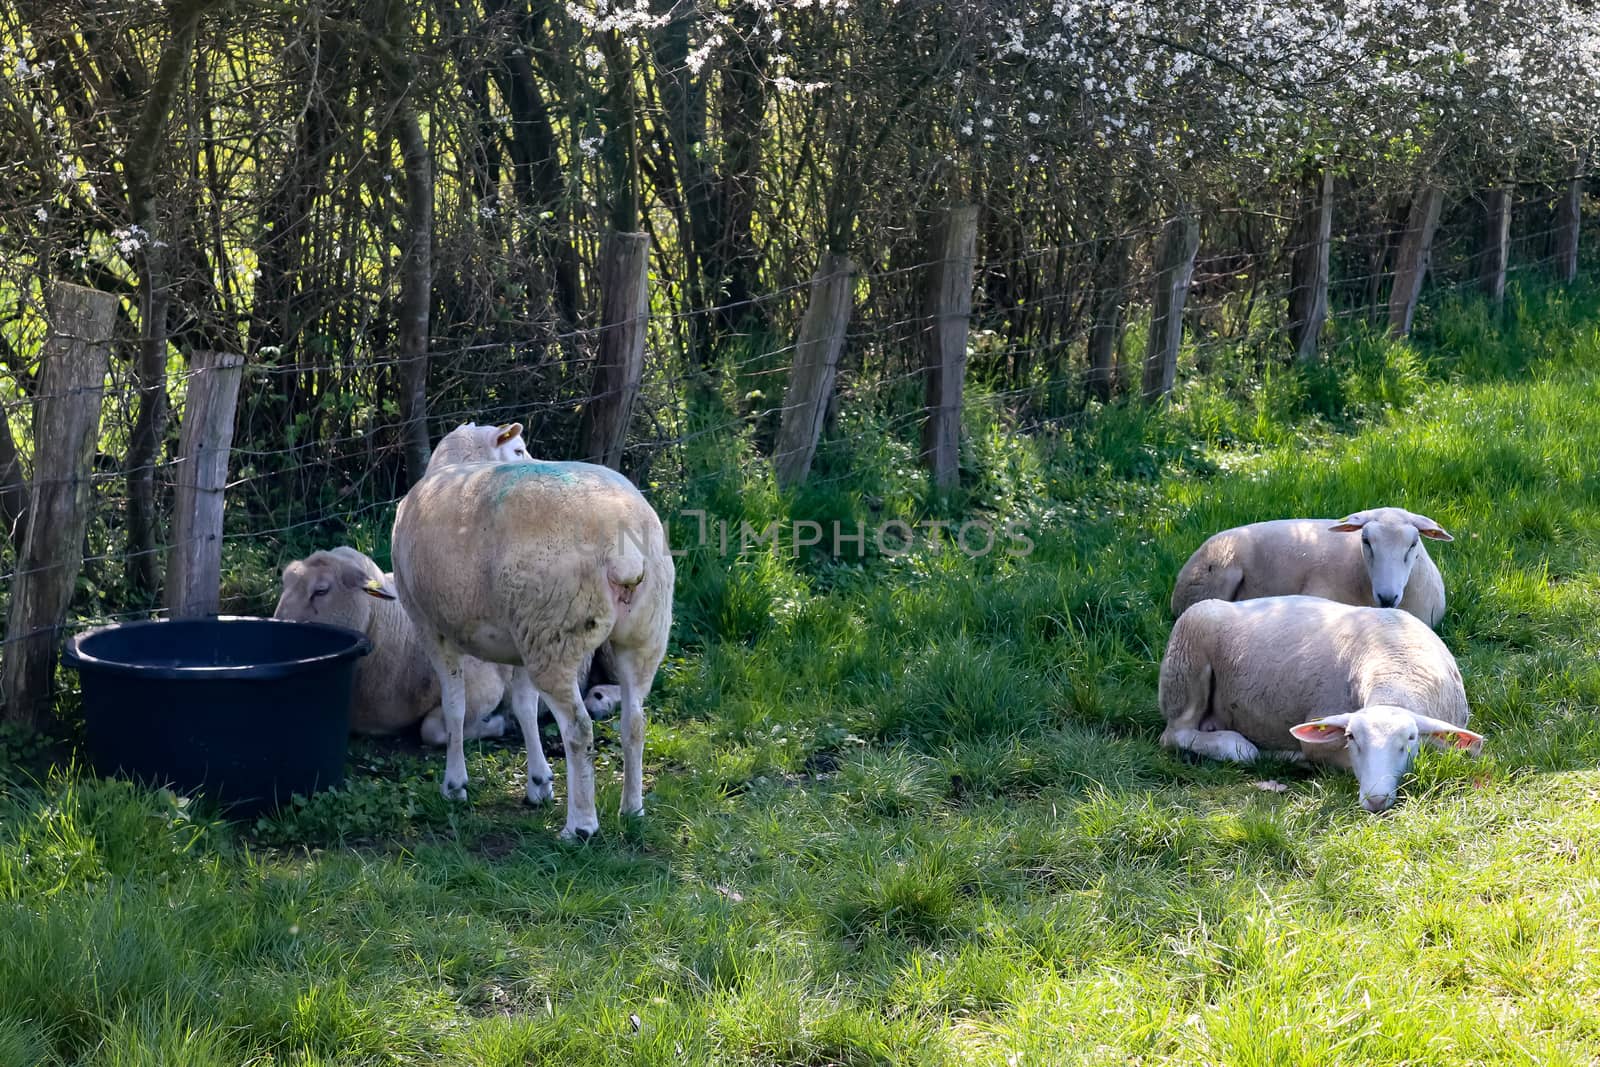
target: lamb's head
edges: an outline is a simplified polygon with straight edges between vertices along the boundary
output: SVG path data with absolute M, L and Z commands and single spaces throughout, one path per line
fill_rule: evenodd
M 1400 508 L 1380 508 L 1351 514 L 1330 529 L 1341 532 L 1359 532 L 1362 539 L 1362 553 L 1370 577 L 1375 603 L 1381 607 L 1396 607 L 1403 598 L 1405 587 L 1417 558 L 1426 552 L 1421 543 L 1422 538 L 1449 541 L 1454 539 L 1439 524 L 1428 518 Z
M 481 426 L 470 422 L 459 426 L 445 435 L 435 447 L 430 457 L 430 466 L 478 462 L 524 462 L 530 459 L 522 434 L 523 425 L 516 422 L 501 426 L 487 425 Z
M 1374 704 L 1354 712 L 1329 716 L 1296 725 L 1291 731 L 1308 758 L 1346 767 L 1356 774 L 1361 805 L 1369 812 L 1384 812 L 1396 802 L 1400 778 L 1408 771 L 1422 742 L 1444 749 L 1458 748 L 1474 756 L 1480 752 L 1484 737 L 1472 731 L 1395 705 Z
M 362 632 L 368 631 L 374 599 L 393 600 L 396 595 L 389 589 L 382 572 L 372 560 L 353 548 L 342 546 L 333 550 L 317 551 L 305 559 L 289 563 L 283 571 L 283 589 L 274 613 L 275 618 L 297 621 L 316 621 L 342 626 Z

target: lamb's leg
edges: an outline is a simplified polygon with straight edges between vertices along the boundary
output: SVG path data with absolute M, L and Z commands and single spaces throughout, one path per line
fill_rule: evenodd
M 642 782 L 642 760 L 645 730 L 643 702 L 649 691 L 654 669 L 644 670 L 635 653 L 627 650 L 614 650 L 613 660 L 621 690 L 621 715 L 619 726 L 624 765 L 624 775 L 620 810 L 623 816 L 643 815 Z
M 439 678 L 441 690 L 441 712 L 446 734 L 446 769 L 441 791 L 446 799 L 466 800 L 468 780 L 464 755 L 464 736 L 466 709 L 466 693 L 460 652 L 444 643 L 439 637 L 419 628 L 419 638 Z
M 519 724 L 527 749 L 527 771 L 526 800 L 530 805 L 539 806 L 553 798 L 553 773 L 543 753 L 538 727 L 539 692 L 524 668 L 516 668 L 512 674 L 510 685 L 512 710 Z
M 561 837 L 587 839 L 599 829 L 595 800 L 593 727 L 583 703 L 576 670 L 567 672 L 564 683 L 546 673 L 536 681 L 559 726 L 565 751 L 568 781 L 568 818 Z

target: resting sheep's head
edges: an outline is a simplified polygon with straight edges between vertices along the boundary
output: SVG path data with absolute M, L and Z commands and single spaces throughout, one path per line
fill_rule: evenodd
M 430 466 L 477 462 L 527 462 L 530 458 L 522 435 L 523 425 L 517 422 L 501 426 L 489 425 L 482 426 L 469 422 L 458 427 L 444 436 L 435 447 L 430 457 Z
M 1414 563 L 1423 552 L 1421 538 L 1449 541 L 1454 539 L 1432 519 L 1398 508 L 1381 508 L 1352 514 L 1330 529 L 1341 532 L 1357 532 L 1361 533 L 1363 558 L 1369 573 L 1376 604 L 1380 607 L 1397 607 L 1401 600 Z
M 305 559 L 289 563 L 283 571 L 283 589 L 274 613 L 276 619 L 324 622 L 366 632 L 372 609 L 372 598 L 394 600 L 396 595 L 389 589 L 382 572 L 372 560 L 355 549 L 343 546 L 331 550 L 315 552 Z
M 1474 756 L 1480 752 L 1484 737 L 1472 731 L 1395 705 L 1377 704 L 1349 713 L 1339 714 L 1299 724 L 1291 729 L 1307 757 L 1349 768 L 1357 777 L 1361 805 L 1369 812 L 1381 812 L 1394 805 L 1401 776 L 1408 770 L 1422 742 L 1444 749 L 1458 748 Z

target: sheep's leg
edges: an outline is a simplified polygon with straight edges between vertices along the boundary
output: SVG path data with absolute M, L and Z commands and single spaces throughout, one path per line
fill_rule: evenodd
M 587 839 L 597 832 L 599 827 L 595 798 L 593 727 L 589 714 L 584 706 L 576 672 L 568 672 L 564 683 L 545 675 L 536 680 L 559 726 L 566 755 L 568 786 L 568 818 L 561 837 Z
M 624 775 L 620 810 L 623 816 L 643 815 L 642 782 L 642 763 L 645 729 L 643 702 L 648 693 L 653 671 L 642 672 L 633 653 L 619 650 L 613 657 L 616 673 L 621 689 L 621 715 L 619 726 L 624 765 Z
M 1205 731 L 1187 728 L 1181 729 L 1169 728 L 1162 736 L 1162 743 L 1171 747 L 1182 748 L 1210 758 L 1232 762 L 1252 762 L 1260 756 L 1258 748 L 1240 733 L 1229 730 Z
M 466 709 L 466 690 L 460 652 L 450 647 L 438 637 L 422 636 L 422 643 L 439 678 L 441 690 L 441 711 L 446 733 L 446 769 L 441 791 L 445 799 L 464 800 L 467 796 L 468 778 L 464 754 L 464 740 Z
M 526 800 L 529 805 L 540 806 L 553 798 L 553 773 L 544 755 L 538 728 L 538 711 L 540 694 L 525 669 L 519 667 L 513 671 L 510 684 L 512 709 L 521 730 L 527 749 L 527 771 Z
M 1251 762 L 1259 756 L 1258 748 L 1241 734 L 1231 730 L 1204 729 L 1216 722 L 1208 719 L 1214 682 L 1214 672 L 1210 663 L 1190 655 L 1192 648 L 1177 641 L 1170 643 L 1168 653 L 1162 664 L 1159 680 L 1159 702 L 1168 724 L 1160 739 L 1162 746 L 1187 750 L 1215 759 L 1237 762 Z

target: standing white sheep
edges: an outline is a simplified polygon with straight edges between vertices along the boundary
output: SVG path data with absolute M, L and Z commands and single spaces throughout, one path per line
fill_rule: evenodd
M 541 692 L 554 714 L 564 743 L 569 779 L 568 814 L 563 836 L 589 837 L 599 828 L 594 799 L 592 720 L 579 685 L 592 655 L 604 645 L 622 693 L 620 731 L 624 766 L 621 812 L 642 814 L 643 704 L 665 652 L 671 620 L 674 567 L 660 519 L 633 484 L 613 470 L 586 463 L 527 462 L 439 466 L 431 469 L 402 499 L 394 526 L 393 553 L 398 593 L 440 678 L 449 741 L 442 791 L 449 798 L 464 798 L 468 779 L 461 740 L 465 713 L 461 662 L 464 654 L 514 666 L 511 705 L 528 743 L 527 800 L 536 805 L 553 797 L 552 774 L 536 739 L 535 714 Z
M 357 665 L 350 724 L 352 732 L 370 735 L 394 734 L 419 724 L 424 743 L 443 746 L 449 738 L 442 719 L 440 687 L 410 620 L 391 592 L 392 576 L 385 575 L 371 559 L 353 548 L 343 546 L 288 563 L 283 572 L 283 588 L 274 613 L 274 618 L 331 623 L 367 634 L 373 651 Z M 484 738 L 504 736 L 505 718 L 492 714 L 503 698 L 509 681 L 510 669 L 467 657 L 462 664 L 465 689 L 465 737 Z
M 1410 765 L 1420 742 L 1477 753 L 1484 739 L 1464 727 L 1470 714 L 1460 674 L 1452 655 L 1433 631 L 1411 615 L 1398 609 L 1349 606 L 1313 596 L 1282 596 L 1233 603 L 1206 599 L 1183 613 L 1175 623 L 1159 673 L 1159 704 L 1167 724 L 1160 743 L 1222 760 L 1251 761 L 1263 750 L 1300 751 L 1306 758 L 1351 769 L 1357 775 L 1361 804 L 1370 812 L 1384 811 L 1395 802 L 1400 777 Z
M 484 462 L 531 462 L 522 434 L 523 426 L 519 421 L 504 425 L 479 425 L 468 421 L 443 436 L 430 455 L 429 469 L 450 464 Z M 585 669 L 585 692 L 584 703 L 593 721 L 601 721 L 614 716 L 621 706 L 621 687 L 613 682 L 599 681 L 606 675 L 601 666 L 602 656 Z
M 1423 538 L 1445 541 L 1454 539 L 1432 519 L 1398 508 L 1379 508 L 1352 514 L 1344 519 L 1289 519 L 1260 522 L 1225 530 L 1210 537 L 1196 550 L 1178 574 L 1171 602 L 1173 614 L 1180 617 L 1191 605 L 1208 598 L 1236 601 L 1268 596 L 1301 594 L 1317 596 L 1351 605 L 1397 607 L 1412 614 L 1431 627 L 1437 625 L 1445 610 L 1444 580 L 1422 544 Z

